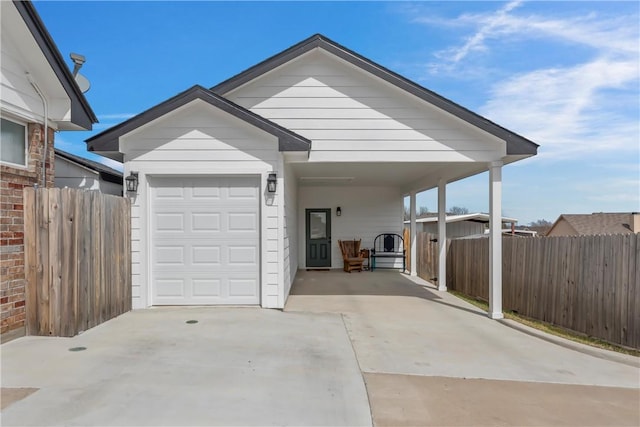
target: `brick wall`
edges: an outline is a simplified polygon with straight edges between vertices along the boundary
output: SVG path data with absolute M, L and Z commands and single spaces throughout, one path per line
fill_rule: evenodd
M 44 126 L 37 124 L 29 124 L 28 129 L 29 148 L 28 153 L 28 168 L 15 168 L 0 163 L 0 201 L 1 205 L 0 226 L 0 292 L 1 338 L 3 342 L 14 337 L 24 335 L 25 328 L 25 292 L 24 247 L 23 199 L 23 188 L 29 186 L 42 185 L 42 162 L 44 147 Z M 46 158 L 46 187 L 53 187 L 54 179 L 54 131 L 49 128 L 49 142 Z

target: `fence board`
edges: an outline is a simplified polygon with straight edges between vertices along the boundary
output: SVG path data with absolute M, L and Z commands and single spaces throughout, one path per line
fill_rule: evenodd
M 38 250 L 37 258 L 38 266 L 38 283 L 37 287 L 38 313 L 38 335 L 49 335 L 49 314 L 49 286 L 50 282 L 49 263 L 49 193 L 43 193 L 41 197 L 37 197 L 38 202 L 37 206 L 39 217 L 38 222 L 38 238 L 37 236 Z
M 131 306 L 131 294 L 130 205 L 128 200 L 95 192 L 69 189 L 30 189 L 25 189 L 25 266 L 27 282 L 27 332 L 33 335 L 73 336 L 129 310 Z
M 66 337 L 71 337 L 77 334 L 76 330 L 74 297 L 76 289 L 75 275 L 77 255 L 76 250 L 76 242 L 74 230 L 75 204 L 74 192 L 69 191 L 69 189 L 62 189 L 60 196 L 62 214 L 60 256 L 62 262 L 61 275 L 61 282 L 60 315 L 62 319 L 67 319 L 67 321 L 61 323 L 58 335 Z
M 640 234 L 623 235 L 519 238 L 503 236 L 503 306 L 505 310 L 513 310 L 522 315 L 547 322 L 617 344 L 640 349 Z M 488 300 L 489 241 L 485 238 L 474 239 L 458 239 L 448 242 L 447 271 L 448 288 L 461 292 L 471 297 Z M 418 240 L 418 275 L 427 280 L 431 280 L 429 268 L 437 273 L 437 248 L 435 262 L 430 261 L 432 246 L 427 233 L 420 233 Z
M 25 291 L 26 333 L 30 335 L 37 333 L 38 317 L 38 309 L 37 290 L 36 286 L 37 282 L 37 233 L 38 227 L 32 225 L 37 225 L 36 218 L 36 210 L 35 195 L 33 191 L 24 192 L 24 224 L 31 224 L 32 226 L 25 228 L 24 235 L 25 275 L 26 287 Z

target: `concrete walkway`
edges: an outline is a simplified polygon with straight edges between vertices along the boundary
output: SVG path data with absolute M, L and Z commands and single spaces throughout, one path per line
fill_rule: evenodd
M 445 292 L 439 292 L 426 282 L 390 271 L 352 273 L 332 272 L 299 272 L 285 311 L 341 313 L 366 380 L 375 425 L 640 425 L 640 372 L 638 359 L 568 342 L 563 346 L 538 338 L 488 318 L 481 310 Z

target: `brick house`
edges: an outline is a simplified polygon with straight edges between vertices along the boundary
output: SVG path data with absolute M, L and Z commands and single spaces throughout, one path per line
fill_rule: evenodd
M 0 3 L 1 26 L 1 69 L 2 73 L 0 98 L 1 134 L 0 176 L 1 186 L 0 253 L 0 290 L 1 342 L 24 335 L 25 331 L 25 285 L 24 260 L 23 188 L 36 185 L 50 187 L 54 186 L 54 136 L 56 131 L 67 130 L 90 130 L 97 119 L 31 2 L 25 1 L 4 2 Z

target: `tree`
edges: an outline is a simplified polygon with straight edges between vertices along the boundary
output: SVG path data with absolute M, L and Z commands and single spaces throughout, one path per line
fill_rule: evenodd
M 417 210 L 417 216 L 420 216 L 426 214 L 430 212 L 427 206 L 420 206 Z M 410 207 L 408 206 L 404 206 L 404 220 L 409 220 L 410 218 Z
M 449 209 L 449 214 L 452 215 L 464 215 L 469 213 L 469 211 L 468 209 L 464 207 L 455 206 Z
M 554 224 L 553 223 L 547 220 L 543 219 L 539 219 L 539 220 L 531 222 L 529 225 L 529 226 L 538 227 L 550 227 Z

